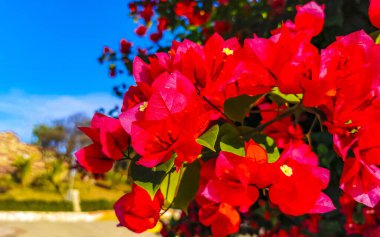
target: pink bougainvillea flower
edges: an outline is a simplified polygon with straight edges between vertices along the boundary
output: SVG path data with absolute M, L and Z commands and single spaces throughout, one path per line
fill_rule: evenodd
M 143 232 L 156 226 L 160 216 L 159 212 L 164 202 L 164 197 L 159 189 L 153 199 L 150 196 L 144 189 L 135 184 L 133 184 L 131 192 L 126 194 L 119 199 L 114 205 L 114 209 L 121 226 L 127 227 L 129 229 L 137 233 Z
M 380 28 L 380 1 L 378 0 L 370 0 L 370 3 L 368 12 L 369 18 L 372 24 L 373 25 L 377 28 Z
M 230 234 L 235 233 L 239 231 L 240 223 L 240 216 L 238 212 L 232 206 L 225 203 L 218 204 L 210 203 L 210 204 L 202 206 L 199 212 L 199 219 L 202 224 L 206 226 L 211 226 L 212 235 L 216 237 L 224 237 Z
M 119 120 L 114 118 L 108 117 L 97 112 L 93 117 L 90 127 L 80 127 L 78 128 L 88 136 L 94 142 L 95 143 L 82 149 L 75 153 L 75 155 L 80 165 L 90 172 L 95 173 L 104 173 L 111 169 L 114 161 L 124 157 L 124 153 L 127 149 L 129 144 L 129 136 L 122 127 Z

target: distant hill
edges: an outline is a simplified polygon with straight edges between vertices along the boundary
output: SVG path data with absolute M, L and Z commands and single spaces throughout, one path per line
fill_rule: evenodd
M 0 135 L 0 173 L 9 173 L 13 169 L 12 165 L 16 159 L 21 158 L 28 159 L 32 159 L 36 161 L 41 160 L 42 156 L 41 152 L 37 146 L 26 144 L 21 142 L 17 135 L 11 132 L 1 132 Z M 35 162 L 34 165 L 41 166 L 41 162 Z

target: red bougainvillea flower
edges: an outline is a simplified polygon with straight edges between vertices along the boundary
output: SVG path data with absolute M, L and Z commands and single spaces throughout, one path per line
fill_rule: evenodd
M 304 138 L 302 129 L 299 124 L 294 124 L 290 117 L 286 117 L 273 123 L 267 126 L 264 130 L 265 134 L 269 136 L 275 140 L 277 147 L 281 148 L 285 148 L 291 143 L 301 142 Z M 259 105 L 261 113 L 260 113 L 262 118 L 261 123 L 265 123 L 275 118 L 284 111 L 287 107 L 280 107 L 275 103 L 270 104 L 268 103 L 264 103 Z
M 95 173 L 103 173 L 112 168 L 113 161 L 121 159 L 124 155 L 124 151 L 128 148 L 129 142 L 129 136 L 120 125 L 120 120 L 109 117 L 99 113 L 95 113 L 91 122 L 91 127 L 79 127 L 79 129 L 87 135 L 95 143 L 82 149 L 75 154 L 80 165 L 89 171 Z
M 149 63 L 149 64 L 145 63 L 141 58 L 137 57 L 136 56 L 133 62 L 133 75 L 136 82 L 137 83 L 145 83 L 150 86 L 156 78 L 165 72 L 170 72 L 172 71 L 171 67 L 171 63 L 169 55 L 165 53 L 157 53 L 152 56 L 148 57 Z
M 278 15 L 282 14 L 283 11 L 286 4 L 286 0 L 267 0 L 267 5 L 271 7 L 271 15 Z
M 106 55 L 112 52 L 112 49 L 110 47 L 106 46 L 104 46 L 103 49 L 103 54 Z
M 128 6 L 131 14 L 135 14 L 137 11 L 137 5 L 134 3 L 129 3 Z
M 195 160 L 200 153 L 201 147 L 195 140 L 207 127 L 209 115 L 203 107 L 203 103 L 197 95 L 193 86 L 190 81 L 178 72 L 168 74 L 163 74 L 156 79 L 152 85 L 152 93 L 149 100 L 136 105 L 132 108 L 127 110 L 120 115 L 123 127 L 130 132 L 132 140 L 132 147 L 143 157 L 139 160 L 139 164 L 149 167 L 152 167 L 169 159 L 174 151 L 178 156 L 176 160 L 176 165 L 180 164 L 184 161 L 191 162 Z
M 140 27 L 139 25 L 137 29 L 136 27 L 135 33 L 139 36 L 144 36 L 146 34 L 147 28 L 146 26 L 142 25 L 140 25 Z
M 238 156 L 232 153 L 224 152 L 220 152 L 215 165 L 215 178 L 209 180 L 204 188 L 202 195 L 213 202 L 220 203 L 226 203 L 235 207 L 239 207 L 241 212 L 247 212 L 250 207 L 258 198 L 258 189 L 252 185 L 251 180 L 252 175 L 255 173 L 256 169 L 255 164 L 253 160 Z M 264 153 L 266 155 L 265 150 Z
M 311 36 L 315 36 L 317 35 L 322 31 L 324 23 L 325 16 L 324 11 L 324 5 L 319 5 L 313 1 L 309 2 L 304 5 L 296 7 L 297 11 L 297 13 L 295 17 L 295 29 L 298 31 L 310 31 Z
M 366 127 L 378 121 L 379 117 L 378 99 L 379 77 L 376 72 L 379 66 L 379 61 L 380 49 L 364 31 L 359 31 L 340 38 L 321 53 L 327 58 L 321 62 L 325 72 L 323 78 L 321 78 L 321 84 L 325 88 L 318 92 L 326 98 L 325 101 L 324 111 L 328 118 L 326 124 L 331 134 L 333 134 L 335 151 L 344 159 L 345 159 L 349 150 L 354 146 L 360 137 L 360 130 L 366 129 Z M 306 90 L 305 94 L 309 93 Z
M 238 207 L 241 212 L 247 212 L 250 207 L 255 203 L 258 198 L 258 192 L 257 187 L 266 187 L 270 185 L 270 165 L 267 163 L 268 159 L 266 150 L 252 140 L 251 140 L 245 144 L 245 157 L 239 156 L 232 153 L 222 151 L 216 159 L 207 162 L 202 165 L 201 174 L 201 184 L 198 193 L 197 202 L 202 205 L 209 203 L 210 201 L 216 203 L 226 203 L 234 207 Z
M 143 55 L 147 55 L 147 49 L 143 48 L 138 48 L 138 54 Z
M 230 32 L 232 29 L 232 24 L 230 22 L 226 21 L 215 21 L 213 26 L 214 32 L 216 32 L 220 34 L 224 34 Z
M 199 212 L 199 219 L 202 224 L 206 226 L 211 226 L 212 235 L 215 237 L 224 237 L 230 234 L 235 233 L 239 231 L 240 223 L 240 216 L 238 212 L 231 206 L 225 203 L 217 204 L 212 203 L 207 205 L 202 206 Z
M 295 146 L 291 146 L 282 154 L 280 159 L 274 164 L 277 168 L 272 175 L 273 184 L 269 188 L 269 196 L 271 201 L 278 206 L 282 212 L 291 215 L 302 215 L 308 213 L 323 213 L 336 209 L 329 197 L 321 191 L 327 187 L 329 180 L 329 171 L 324 168 L 318 167 L 318 157 L 313 153 L 308 145 L 304 144 L 298 144 Z
M 135 184 L 133 184 L 131 192 L 126 194 L 117 201 L 114 205 L 114 209 L 121 226 L 127 227 L 129 229 L 137 233 L 143 232 L 156 226 L 160 216 L 159 212 L 164 202 L 164 198 L 160 190 L 158 191 L 153 199 L 150 196 L 144 189 Z
M 162 37 L 163 35 L 161 31 L 153 33 L 150 35 L 150 40 L 154 42 L 155 42 L 159 41 Z
M 80 149 L 80 150 L 75 153 L 75 156 L 79 165 L 88 171 L 95 174 L 101 174 L 107 172 L 112 169 L 114 161 L 114 160 L 110 159 L 102 152 L 102 148 L 100 144 L 95 143 Z
M 129 54 L 130 52 L 130 50 L 133 44 L 130 42 L 124 39 L 123 38 L 120 42 L 120 52 L 124 54 Z
M 376 153 L 372 154 L 371 153 L 367 154 L 359 151 L 355 148 L 356 157 L 352 158 L 347 158 L 345 163 L 342 176 L 340 181 L 341 185 L 340 186 L 342 190 L 343 190 L 358 202 L 362 203 L 370 207 L 374 207 L 378 203 L 380 199 L 380 169 L 376 166 L 380 164 L 380 162 L 367 164 L 365 161 L 367 155 L 376 155 Z M 370 158 L 378 160 L 378 156 L 374 157 Z
M 210 13 L 203 10 L 199 10 L 201 11 L 194 11 L 192 15 L 188 17 L 189 21 L 190 24 L 192 25 L 199 26 L 205 24 L 209 19 L 211 15 L 210 14 Z
M 159 19 L 158 17 L 158 22 L 157 27 L 158 31 L 162 32 L 163 31 L 167 29 L 168 27 L 169 22 L 168 18 L 164 17 L 160 17 Z
M 378 0 L 370 0 L 369 11 L 368 9 L 369 18 L 371 22 L 376 28 L 380 28 L 380 1 Z
M 181 1 L 176 4 L 174 9 L 177 16 L 184 16 L 188 18 L 193 14 L 195 5 L 196 5 L 196 2 L 192 0 L 184 0 L 186 1 Z
M 113 78 L 114 77 L 115 77 L 117 73 L 117 69 L 115 65 L 116 64 L 110 64 L 109 67 L 109 76 Z
M 143 10 L 140 12 L 140 16 L 143 18 L 146 23 L 150 22 L 151 19 L 154 14 L 153 10 L 153 6 L 151 2 L 147 2 L 149 3 L 145 3 Z
M 195 25 L 198 26 L 203 24 L 207 22 L 211 14 L 203 10 L 195 10 L 194 7 L 196 6 L 196 2 L 192 0 L 184 0 L 186 1 L 181 1 L 176 4 L 174 10 L 177 16 L 181 16 L 186 17 L 191 25 Z

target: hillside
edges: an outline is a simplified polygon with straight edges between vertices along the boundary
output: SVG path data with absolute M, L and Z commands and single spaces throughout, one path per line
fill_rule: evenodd
M 16 134 L 9 132 L 1 132 L 0 135 L 0 174 L 8 173 L 12 171 L 13 168 L 12 165 L 16 159 L 21 158 L 28 159 L 32 159 L 37 162 L 34 162 L 34 166 L 39 166 L 42 164 L 37 160 L 41 160 L 42 155 L 40 151 L 37 146 L 26 144 L 20 141 Z

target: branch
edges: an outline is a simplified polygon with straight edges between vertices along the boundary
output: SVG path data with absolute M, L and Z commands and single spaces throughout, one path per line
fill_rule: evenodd
M 300 106 L 300 104 L 298 104 L 294 106 L 289 108 L 284 112 L 273 119 L 266 122 L 262 124 L 261 124 L 252 130 L 252 132 L 257 132 L 261 131 L 266 127 L 271 124 L 288 116 L 294 113 Z

